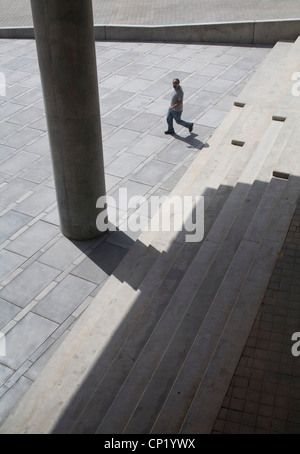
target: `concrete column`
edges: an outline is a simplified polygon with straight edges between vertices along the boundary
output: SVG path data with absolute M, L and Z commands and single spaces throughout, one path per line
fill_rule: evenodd
M 105 195 L 105 184 L 99 100 L 93 17 L 92 0 L 31 0 L 31 4 L 45 106 L 60 221 L 62 233 L 70 239 L 84 240 L 98 236 L 101 232 L 97 230 L 96 219 L 101 210 L 96 207 L 97 198 Z

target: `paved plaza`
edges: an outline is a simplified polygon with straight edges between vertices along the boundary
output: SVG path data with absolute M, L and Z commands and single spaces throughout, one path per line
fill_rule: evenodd
M 138 237 L 138 232 L 123 231 L 128 213 L 118 210 L 121 231 L 110 232 L 94 240 L 79 242 L 68 240 L 60 233 L 55 191 L 35 42 L 31 40 L 4 40 L 0 41 L 0 70 L 6 85 L 0 97 L 0 331 L 6 335 L 7 355 L 0 358 L 0 425 L 39 374 L 46 363 Z M 103 145 L 107 193 L 117 199 L 119 188 L 126 188 L 129 196 L 160 196 L 169 194 L 225 117 L 237 96 L 270 51 L 271 46 L 200 43 L 115 42 L 96 42 Z M 152 24 L 189 23 L 227 20 L 266 19 L 300 17 L 299 1 L 265 1 L 257 11 L 257 2 L 230 1 L 224 13 L 221 0 L 197 2 L 151 1 L 151 14 L 146 14 L 145 7 L 133 1 L 126 2 L 94 0 L 95 23 Z M 300 431 L 300 425 L 294 422 L 289 425 L 289 410 L 298 418 L 299 411 L 291 402 L 300 378 L 297 374 L 288 395 L 278 395 L 279 377 L 270 394 L 268 403 L 263 401 L 264 384 L 253 381 L 252 396 L 256 394 L 255 411 L 251 417 L 250 404 L 243 401 L 246 416 L 242 417 L 241 400 L 247 394 L 241 377 L 233 382 L 215 427 L 215 432 L 234 432 L 247 425 L 249 432 L 259 431 L 269 433 L 276 430 L 269 424 L 270 407 L 282 415 L 277 431 Z M 193 134 L 178 125 L 174 136 L 165 136 L 167 110 L 174 76 L 179 78 L 185 94 L 183 119 L 194 122 Z M 0 26 L 32 25 L 28 0 L 2 0 L 0 6 Z M 284 262 L 299 279 L 299 209 L 292 223 L 289 240 L 294 233 L 293 250 L 288 244 L 283 255 L 290 257 Z M 256 330 L 246 347 L 239 370 L 245 372 L 245 363 L 250 364 L 248 352 L 253 348 L 253 336 L 260 337 Z M 290 315 L 285 314 L 285 320 L 298 316 L 298 309 L 291 304 Z M 298 373 L 295 358 L 289 357 L 289 367 Z M 261 325 L 269 318 L 262 311 L 258 316 Z M 270 284 L 269 291 L 274 290 L 272 285 L 279 282 L 278 276 Z M 146 224 L 150 219 L 142 213 L 141 218 Z M 270 291 L 266 296 L 266 305 L 270 305 L 270 296 Z M 282 282 L 287 282 L 281 265 Z M 273 363 L 281 367 L 277 356 Z M 262 423 L 257 428 L 258 414 Z M 298 286 L 292 287 L 298 296 Z M 294 320 L 293 329 L 298 331 Z
M 97 293 L 109 275 L 115 268 L 139 233 L 113 232 L 93 241 L 71 242 L 60 234 L 55 193 L 35 46 L 34 41 L 2 40 L 0 44 L 2 67 L 7 83 L 6 95 L 1 98 L 0 178 L 1 234 L 1 284 L 0 291 L 1 319 L 0 330 L 7 334 L 8 356 L 1 361 L 1 388 L 0 414 L 3 419 L 12 405 L 36 377 L 50 354 L 67 334 L 68 329 Z M 270 47 L 244 47 L 209 45 L 104 42 L 96 43 L 99 77 L 99 83 L 107 193 L 117 197 L 119 188 L 128 188 L 128 196 L 168 195 L 231 107 L 235 98 L 255 69 L 269 51 Z M 176 127 L 176 135 L 169 137 L 164 134 L 167 126 L 165 117 L 174 77 L 179 77 L 185 92 L 184 118 L 195 122 L 192 135 L 184 128 Z

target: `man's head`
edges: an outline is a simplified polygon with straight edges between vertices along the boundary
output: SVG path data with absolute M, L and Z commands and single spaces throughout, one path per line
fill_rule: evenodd
M 174 78 L 176 79 L 173 79 L 173 85 L 174 89 L 178 89 L 180 84 L 180 82 L 178 78 Z

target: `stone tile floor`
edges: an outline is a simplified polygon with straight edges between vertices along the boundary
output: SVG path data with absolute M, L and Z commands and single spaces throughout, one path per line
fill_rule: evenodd
M 0 331 L 6 335 L 7 355 L 0 358 L 0 424 L 38 375 L 50 356 L 67 334 L 72 325 L 89 304 L 138 236 L 137 232 L 121 231 L 128 214 L 119 209 L 120 231 L 110 232 L 95 240 L 83 242 L 71 242 L 60 234 L 51 163 L 35 44 L 32 40 L 0 40 L 0 69 L 5 81 L 5 91 L 0 98 Z M 158 43 L 96 42 L 107 192 L 117 199 L 119 188 L 127 188 L 129 197 L 137 194 L 148 198 L 152 195 L 168 195 L 222 120 L 251 75 L 269 51 L 271 47 L 179 43 L 175 44 Z M 177 128 L 175 137 L 165 136 L 166 122 L 165 117 L 174 77 L 179 77 L 185 92 L 184 119 L 196 123 L 192 135 L 185 128 Z M 144 222 L 148 221 L 147 216 L 141 217 Z
M 51 354 L 92 299 L 134 240 L 134 236 L 117 232 L 90 242 L 71 242 L 60 234 L 43 104 L 34 42 L 0 40 L 0 62 L 1 84 L 5 74 L 6 92 L 0 94 L 0 330 L 7 333 L 9 355 L 0 361 L 0 424 L 35 378 Z M 108 193 L 117 196 L 118 187 L 126 187 L 130 195 L 168 194 L 219 123 L 252 72 L 269 50 L 262 48 L 155 44 L 141 43 L 97 43 L 106 178 Z M 298 207 L 260 310 L 215 425 L 214 433 L 299 433 L 299 358 L 292 355 L 292 332 L 299 332 L 299 211 Z M 93 0 L 95 23 L 152 24 L 194 23 L 219 21 L 300 18 L 300 3 L 296 0 L 266 0 L 262 2 L 233 0 L 225 3 L 219 0 L 186 3 L 178 0 L 152 1 L 151 8 L 135 1 L 126 2 Z M 180 76 L 186 93 L 185 116 L 196 120 L 195 134 L 190 137 L 180 130 L 175 140 L 168 140 L 162 133 L 171 77 Z M 29 0 L 2 0 L 0 4 L 0 27 L 32 25 Z M 62 302 L 61 289 L 66 296 Z

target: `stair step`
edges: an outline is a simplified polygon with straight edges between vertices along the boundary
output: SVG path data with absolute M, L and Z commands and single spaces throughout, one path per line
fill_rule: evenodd
M 192 433 L 208 431 L 241 348 L 247 327 L 239 326 L 244 307 L 250 321 L 255 316 L 259 298 L 264 288 L 264 279 L 255 267 L 262 261 L 262 271 L 268 273 L 285 233 L 299 188 L 291 166 L 293 157 L 295 128 L 299 126 L 295 100 L 290 100 L 290 72 L 294 70 L 299 53 L 299 39 L 295 44 L 277 43 L 208 143 L 198 154 L 191 166 L 170 195 L 205 195 L 205 223 L 204 240 L 198 244 L 185 242 L 185 232 L 143 232 L 49 362 L 45 369 L 0 431 L 42 433 L 52 432 L 95 433 L 143 433 L 152 431 Z M 254 278 L 259 280 L 253 308 L 246 300 L 246 294 L 254 285 Z M 206 400 L 206 390 L 215 392 L 205 414 L 201 404 Z M 281 153 L 289 142 L 288 166 L 282 166 Z M 284 172 L 289 167 L 289 179 L 272 178 L 273 171 Z M 279 197 L 283 193 L 267 232 L 266 224 Z M 221 355 L 233 348 L 228 367 Z M 230 329 L 241 336 L 235 346 Z M 175 411 L 174 402 L 185 409 L 181 412 Z M 197 376 L 189 375 L 192 367 L 197 370 Z M 244 143 L 243 147 L 237 147 L 231 143 Z M 163 209 L 155 215 L 157 220 L 162 214 Z M 271 121 L 284 116 L 285 121 Z M 285 219 L 277 219 L 282 212 Z M 201 346 L 201 357 L 197 356 Z M 266 250 L 270 255 L 264 258 Z
M 245 159 L 244 155 L 243 158 Z M 224 167 L 223 170 L 224 172 Z M 206 183 L 207 185 L 207 180 Z M 221 166 L 220 167 L 221 169 Z
M 256 220 L 252 222 L 244 239 L 246 247 L 246 253 L 248 248 L 253 250 L 257 249 L 257 243 L 254 249 L 254 241 L 258 241 L 259 233 L 261 234 L 262 228 L 265 224 L 266 213 L 268 213 L 266 196 L 264 196 L 263 203 L 261 203 L 256 215 Z M 185 380 L 181 380 L 177 388 L 173 388 L 178 390 L 174 393 L 170 393 L 169 403 L 174 401 L 175 405 L 173 409 L 168 408 L 169 412 L 165 411 L 164 416 L 168 413 L 168 418 L 164 421 L 167 425 L 168 421 L 172 421 L 172 417 L 176 415 L 175 406 L 178 404 L 177 408 L 182 408 L 182 404 L 179 405 L 178 402 L 185 397 L 186 398 L 192 394 L 191 389 L 182 389 L 183 386 L 179 386 L 185 382 L 188 382 L 186 375 Z M 154 433 L 174 433 L 174 424 L 168 425 L 166 427 L 162 427 L 156 424 L 153 429 Z M 276 184 L 279 189 L 283 183 L 279 181 L 274 180 L 269 187 L 268 193 L 271 200 L 277 197 L 274 188 Z M 196 356 L 198 353 L 201 345 L 201 353 L 203 350 L 206 339 L 210 339 L 208 332 L 203 338 L 196 351 Z M 240 270 L 238 264 L 243 265 L 243 261 L 237 261 L 235 272 L 231 275 L 232 279 L 237 277 Z M 192 369 L 193 361 L 188 364 L 186 369 L 187 375 Z M 183 415 L 181 413 L 175 429 L 175 433 L 179 423 Z M 251 262 L 251 255 L 250 253 L 245 256 L 248 260 L 250 256 L 250 264 Z M 133 419 L 132 428 L 138 422 Z M 215 326 L 217 326 L 216 317 L 214 317 L 212 322 L 215 322 Z M 231 282 L 231 279 L 227 282 L 230 288 Z M 220 301 L 217 305 L 217 308 L 219 305 Z
M 61 401 L 70 401 L 72 394 L 72 390 L 76 389 L 80 380 L 78 373 L 74 374 L 79 357 L 84 359 L 80 361 L 80 372 L 82 375 L 90 373 L 91 369 L 90 365 L 95 361 L 95 351 L 99 351 L 99 339 L 96 327 L 99 320 L 101 320 L 100 332 L 104 335 L 103 339 L 110 338 L 109 333 L 111 326 L 106 319 L 106 312 L 107 308 L 115 305 L 116 299 L 120 298 L 124 301 L 130 299 L 134 299 L 135 293 L 131 287 L 126 284 L 132 271 L 132 262 L 136 264 L 147 251 L 147 245 L 138 240 L 134 248 L 130 250 L 114 273 L 110 278 L 99 294 L 85 313 L 83 330 L 81 326 L 81 321 L 77 324 L 76 331 L 79 330 L 79 334 L 72 331 L 63 347 L 56 352 L 54 360 L 55 364 L 48 366 L 52 368 L 51 381 L 47 386 L 55 386 L 55 371 L 64 369 L 64 375 L 68 377 L 65 381 L 68 391 L 64 394 L 67 399 L 62 399 L 63 393 L 59 395 L 60 403 L 57 407 L 53 406 L 54 399 L 51 398 L 51 405 L 54 407 L 48 412 L 49 420 L 44 421 L 44 431 L 50 430 L 48 421 L 56 421 L 57 414 L 61 413 Z M 81 355 L 80 353 L 84 344 L 84 335 L 89 341 L 89 346 L 88 351 L 91 353 Z M 97 345 L 92 345 L 90 331 L 93 330 L 93 335 Z M 41 383 L 49 379 L 48 373 L 46 377 L 41 376 Z M 68 370 L 72 370 L 73 375 L 72 382 Z M 37 422 L 42 427 L 43 422 L 40 418 Z M 61 390 L 63 390 L 63 383 L 60 383 Z M 103 323 L 107 329 L 102 329 Z
M 279 181 L 274 178 L 268 186 L 252 221 L 226 274 L 201 326 L 188 355 L 170 391 L 162 409 L 152 429 L 153 433 L 178 433 L 199 384 L 205 372 L 208 363 L 214 351 L 228 317 L 256 254 L 267 223 L 270 219 L 272 213 L 277 202 L 285 187 L 286 182 Z M 260 228 L 256 228 L 259 221 Z
M 253 183 L 260 167 L 264 162 L 273 146 L 281 130 L 281 124 L 275 124 L 270 125 L 263 138 L 256 149 L 248 163 L 241 174 L 238 184 L 226 202 L 220 215 L 217 222 L 214 225 L 208 235 L 208 240 L 215 242 L 220 243 L 228 230 L 228 226 L 232 223 L 235 218 L 235 215 L 240 205 L 246 198 L 249 190 L 249 186 Z
M 87 404 L 77 423 L 72 429 L 75 433 L 84 433 L 96 430 L 95 424 L 98 419 L 99 407 L 103 413 L 108 407 L 108 401 L 112 401 L 118 390 L 120 382 L 125 379 L 132 368 L 133 364 L 133 359 L 138 357 L 155 324 L 157 323 L 170 299 L 173 291 L 175 291 L 197 251 L 197 249 L 194 244 L 186 243 L 178 256 L 167 274 L 163 284 L 152 298 L 151 303 L 147 307 L 142 315 L 138 326 L 141 328 L 136 327 L 132 338 L 128 339 L 119 353 L 106 376 L 100 384 L 98 379 L 98 388 L 93 395 L 91 399 Z M 215 198 L 214 197 L 205 212 L 208 213 L 210 208 L 216 217 L 216 212 Z M 146 295 L 142 284 L 140 289 L 142 295 Z M 91 424 L 90 417 L 93 413 L 93 424 Z M 240 164 L 241 165 L 245 162 L 245 157 Z M 73 406 L 70 414 L 74 414 Z M 224 199 L 224 193 L 219 199 Z M 221 201 L 219 210 L 223 204 Z M 63 428 L 60 423 L 60 430 Z M 204 218 L 207 220 L 207 214 Z M 206 226 L 209 229 L 207 221 Z M 115 382 L 115 388 L 112 386 Z
M 293 176 L 286 183 L 286 187 L 269 223 L 270 227 L 264 236 L 260 246 L 227 322 L 223 330 L 222 336 L 200 384 L 193 402 L 182 425 L 180 433 L 210 433 L 237 364 L 261 303 L 277 258 L 281 250 L 284 239 L 299 199 L 300 184 L 299 177 Z M 278 226 L 278 218 L 280 218 L 280 223 Z
M 277 126 L 275 126 L 276 130 L 276 134 L 278 134 L 280 132 L 280 128 Z M 266 142 L 270 144 L 269 145 L 271 148 L 274 140 L 275 140 L 273 136 L 273 141 L 268 141 Z M 183 287 L 187 288 L 191 288 L 191 286 L 190 285 L 186 285 Z M 169 326 L 171 321 L 169 318 L 167 326 L 168 325 Z M 264 151 L 265 153 L 265 144 L 263 144 Z M 203 251 L 203 247 L 202 246 L 201 252 Z M 272 124 L 272 128 L 274 129 L 274 127 Z M 184 301 L 186 301 L 186 298 L 184 298 Z M 161 342 L 158 344 L 161 345 Z M 103 430 L 105 431 L 104 427 Z M 199 269 L 198 266 L 197 268 Z M 252 165 L 251 167 L 253 167 Z
M 85 386 L 78 390 L 72 401 L 68 402 L 68 406 L 63 413 L 63 417 L 56 421 L 55 425 L 50 430 L 55 433 L 64 433 L 69 432 L 89 400 L 94 398 L 99 384 L 105 383 L 107 370 L 111 364 L 118 357 L 124 343 L 129 337 L 136 324 L 144 312 L 156 289 L 162 281 L 166 272 L 181 248 L 182 245 L 174 243 L 168 253 L 163 252 L 150 268 L 149 274 L 149 279 L 141 284 L 140 288 L 136 291 L 125 282 L 113 299 L 108 309 L 103 315 L 101 321 L 95 326 L 92 334 L 85 339 L 75 358 L 70 363 L 64 372 L 64 377 L 74 374 L 77 370 L 81 374 L 80 366 L 81 358 L 84 358 L 87 352 L 92 350 L 95 357 L 91 368 L 86 375 L 85 381 Z M 108 385 L 111 391 L 113 391 L 114 381 L 119 385 L 121 371 L 117 371 L 116 375 L 109 380 Z M 127 356 L 125 359 L 131 364 L 133 360 L 133 356 Z M 108 398 L 109 394 L 103 394 L 103 400 Z M 62 382 L 60 387 L 64 387 L 64 382 Z M 90 424 L 90 431 L 94 424 Z
M 242 91 L 238 96 L 236 103 L 244 104 L 246 106 L 250 104 L 257 105 L 263 99 L 265 99 L 265 88 L 269 81 L 274 80 L 274 76 L 276 73 L 276 79 L 281 87 L 279 87 L 279 93 L 283 90 L 285 90 L 286 81 L 289 80 L 290 76 L 294 69 L 295 62 L 297 62 L 299 54 L 298 45 L 298 40 L 294 43 L 281 41 L 276 44 L 266 57 L 258 69 Z M 273 96 L 279 98 L 274 91 Z
M 161 291 L 152 298 L 151 305 L 146 308 L 139 323 L 144 328 L 139 337 L 135 332 L 134 343 L 128 352 L 128 341 L 125 350 L 121 350 L 120 354 L 116 357 L 117 366 L 109 376 L 104 378 L 104 384 L 100 379 L 106 367 L 102 360 L 99 364 L 102 373 L 97 376 L 98 381 L 97 386 L 101 383 L 100 402 L 95 394 L 85 412 L 87 416 L 80 416 L 80 422 L 71 430 L 84 431 L 88 429 L 93 431 L 93 426 L 89 421 L 88 416 L 90 412 L 94 413 L 93 406 L 104 408 L 108 405 L 102 400 L 108 400 L 110 395 L 115 395 L 111 384 L 116 379 L 119 385 L 120 372 L 118 376 L 118 369 L 120 369 L 124 374 L 126 370 L 132 368 L 132 359 L 138 356 L 140 347 L 147 338 L 147 329 L 151 329 L 151 324 L 153 324 L 153 317 L 160 317 L 160 311 L 164 309 L 171 296 L 171 287 L 175 288 L 177 286 L 185 272 L 185 265 L 189 265 L 197 251 L 197 247 L 188 243 L 184 243 L 180 255 L 179 264 L 177 258 L 172 266 L 166 274 L 165 286 L 161 287 Z M 211 225 L 217 213 L 217 206 L 215 202 L 216 194 L 219 198 L 219 211 L 227 197 L 219 195 L 220 189 L 213 195 L 212 203 L 207 203 L 205 219 L 206 221 L 206 230 L 210 228 L 209 221 Z M 149 299 L 151 295 L 149 291 L 149 285 L 152 292 L 154 285 L 158 285 L 159 277 L 153 278 L 153 272 L 149 271 L 147 287 L 147 279 L 140 285 L 139 299 Z M 81 402 L 88 402 L 86 394 L 79 402 L 76 411 L 73 404 L 70 409 L 73 418 L 74 412 L 81 412 Z M 227 179 L 234 183 L 238 177 L 239 172 L 233 173 L 229 167 Z M 234 163 L 236 169 L 238 162 L 241 171 L 248 157 L 244 155 Z M 120 291 L 119 304 L 124 304 L 124 296 Z M 59 422 L 59 430 L 67 430 L 67 426 Z M 151 314 L 152 307 L 155 307 L 155 315 Z M 88 389 L 94 389 L 90 384 Z M 106 385 L 108 390 L 103 391 Z M 232 167 L 234 161 L 230 160 Z M 154 304 L 153 298 L 155 298 L 156 304 Z M 155 263 L 156 270 L 157 271 L 157 264 Z M 224 182 L 224 174 L 222 176 Z M 155 276 L 158 276 L 157 272 Z M 96 338 L 98 337 L 96 332 Z
M 131 418 L 125 429 L 125 433 L 132 433 L 132 431 L 138 431 L 135 433 L 148 433 L 151 429 L 151 424 L 157 412 L 157 406 L 161 404 L 166 397 L 170 389 L 171 380 L 173 380 L 182 366 L 182 362 L 194 341 L 194 338 L 199 328 L 203 322 L 210 307 L 229 267 L 238 249 L 244 228 L 238 222 L 238 226 L 233 228 L 228 236 L 217 252 L 211 265 L 205 276 L 203 281 L 192 301 L 189 305 L 185 315 L 172 340 L 170 343 L 166 352 L 155 372 Z M 248 223 L 245 215 L 253 216 L 251 211 L 256 208 L 256 203 L 253 203 L 253 209 L 249 206 L 241 213 L 240 222 L 243 218 L 246 227 Z M 139 420 L 138 415 L 143 407 L 147 415 L 147 420 Z M 255 188 L 256 197 L 260 199 L 260 188 Z M 143 364 L 148 363 L 147 358 L 144 358 Z M 134 374 L 139 376 L 135 370 Z M 159 382 L 159 392 L 157 388 Z M 105 425 L 103 428 L 105 433 Z
M 287 175 L 294 174 L 300 174 L 300 159 L 299 154 L 297 151 L 299 147 L 300 139 L 300 118 L 295 123 L 296 126 L 293 134 L 290 138 L 287 144 L 284 155 L 282 155 L 277 165 L 273 170 Z
M 234 207 L 226 218 L 222 216 L 223 210 L 219 216 L 223 228 L 228 225 L 231 229 L 227 235 L 227 241 L 222 243 L 223 235 L 218 239 L 210 240 L 210 232 L 208 235 L 206 241 L 219 244 L 219 248 L 211 248 L 216 252 L 216 257 L 209 257 L 213 261 L 209 266 L 207 262 L 203 280 L 190 307 L 189 313 L 180 327 L 180 334 L 174 339 L 170 355 L 172 360 L 165 360 L 159 378 L 161 389 L 168 390 L 168 385 L 163 387 L 164 380 L 170 381 L 171 373 L 166 376 L 167 370 L 172 370 L 176 373 L 184 356 L 181 340 L 181 335 L 185 335 L 185 347 L 191 344 L 195 332 L 190 325 L 194 323 L 195 329 L 201 323 L 219 285 L 222 281 L 225 272 L 237 249 L 242 237 L 266 187 L 266 183 L 255 182 L 250 190 L 248 185 L 236 186 L 225 204 Z M 106 433 L 109 427 L 117 433 L 123 432 L 126 419 L 134 409 L 134 405 L 143 392 L 144 386 L 158 363 L 159 355 L 153 363 L 153 352 L 154 348 L 153 343 L 149 351 L 150 357 L 143 353 L 136 362 L 129 377 L 125 383 L 104 421 L 99 427 L 98 433 Z M 152 393 L 148 401 L 152 404 L 156 401 L 161 402 L 162 396 L 157 394 L 157 382 L 155 381 L 152 387 Z M 151 423 L 150 417 L 147 421 L 143 421 L 144 426 L 139 434 L 150 429 L 144 425 Z M 162 345 L 167 344 L 161 340 L 155 344 L 161 346 L 156 354 L 161 355 Z M 136 425 L 137 429 L 142 422 L 134 418 L 132 426 Z M 268 138 L 271 128 L 274 136 L 274 125 L 265 133 Z M 266 155 L 269 150 L 264 143 L 263 151 Z M 249 168 L 253 169 L 253 164 L 249 162 L 244 172 Z M 244 200 L 248 194 L 248 204 L 244 206 Z M 267 143 L 270 148 L 273 142 L 268 139 Z M 233 226 L 233 218 L 239 217 Z M 199 300 L 202 302 L 201 310 L 199 310 Z M 133 383 L 134 385 L 134 395 L 131 394 Z M 152 369 L 146 366 L 152 362 Z M 277 124 L 276 135 L 280 130 Z M 255 180 L 255 172 L 251 179 Z M 172 312 L 172 306 L 170 302 L 170 312 Z M 226 215 L 230 210 L 225 210 Z M 238 214 L 234 215 L 234 209 Z M 139 391 L 136 383 L 139 383 Z M 150 409 L 146 411 L 149 415 Z M 188 301 L 185 297 L 183 301 Z M 202 253 L 203 245 L 200 252 Z
M 201 336 L 198 334 L 199 340 L 194 349 L 194 355 L 190 361 L 187 360 L 169 394 L 165 404 L 151 431 L 155 433 L 176 433 L 180 428 L 180 424 L 183 419 L 193 395 L 194 390 L 204 369 L 203 362 L 205 356 L 206 348 L 210 352 L 213 347 L 212 342 L 213 336 L 220 320 L 224 307 L 224 303 L 225 295 L 229 297 L 229 304 L 233 303 L 234 299 L 231 292 L 238 290 L 242 283 L 238 278 L 242 268 L 246 265 L 246 271 L 248 266 L 252 261 L 253 255 L 257 250 L 259 238 L 262 236 L 268 219 L 278 196 L 278 189 L 282 190 L 286 182 L 278 181 L 274 178 L 271 182 L 256 212 L 255 217 L 250 224 L 242 242 L 234 262 L 235 268 L 231 265 L 227 274 L 227 280 L 224 281 L 220 290 L 208 314 L 212 313 L 209 320 L 209 315 L 206 316 L 207 331 L 200 330 Z M 279 155 L 283 150 L 291 132 L 290 130 L 288 134 L 284 134 L 280 137 L 279 146 L 273 147 L 272 152 L 273 156 L 271 162 L 275 163 Z M 197 366 L 202 368 L 196 377 L 192 375 L 188 376 L 193 369 L 197 370 Z M 216 313 L 211 312 L 214 305 Z M 243 257 L 243 249 L 245 249 L 244 260 Z M 199 358 L 199 351 L 201 351 L 201 355 Z

